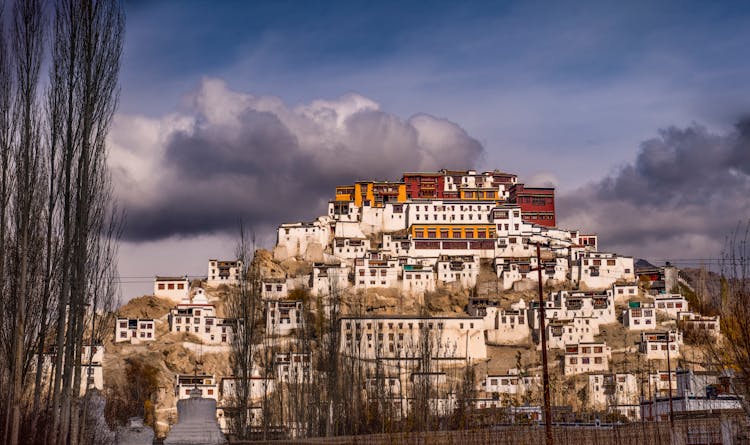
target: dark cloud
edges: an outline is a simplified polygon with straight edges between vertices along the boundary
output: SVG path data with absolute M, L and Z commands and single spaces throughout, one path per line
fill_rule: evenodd
M 720 253 L 725 237 L 734 230 L 739 222 L 750 219 L 750 121 L 744 119 L 728 134 L 716 134 L 697 124 L 684 128 L 671 127 L 660 131 L 658 137 L 644 142 L 635 161 L 602 180 L 561 196 L 558 208 L 563 225 L 599 232 L 600 242 L 606 249 L 655 258 L 700 258 L 715 257 Z
M 404 120 L 380 110 L 375 102 L 353 93 L 333 101 L 315 101 L 310 104 L 292 108 L 275 98 L 257 97 L 231 91 L 219 80 L 207 80 L 187 98 L 185 111 L 156 120 L 140 117 L 120 117 L 113 132 L 113 169 L 118 193 L 128 211 L 125 239 L 136 241 L 160 239 L 175 235 L 187 236 L 236 230 L 240 218 L 249 226 L 267 228 L 283 222 L 309 219 L 324 213 L 327 201 L 333 197 L 335 186 L 361 179 L 398 180 L 402 171 L 472 167 L 484 151 L 482 145 L 453 122 L 422 114 Z

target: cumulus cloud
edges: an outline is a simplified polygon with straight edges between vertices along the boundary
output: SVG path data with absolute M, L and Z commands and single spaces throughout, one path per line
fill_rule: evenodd
M 746 120 L 736 125 L 732 132 L 716 134 L 697 124 L 683 128 L 671 127 L 660 131 L 658 137 L 642 143 L 636 160 L 601 180 L 561 196 L 558 207 L 564 226 L 579 227 L 600 233 L 600 242 L 606 249 L 654 258 L 700 258 L 715 257 L 721 250 L 725 237 L 735 230 L 739 222 L 750 219 L 750 121 Z
M 336 186 L 359 179 L 398 180 L 402 171 L 473 167 L 484 152 L 482 145 L 453 122 L 425 114 L 418 114 L 405 120 L 383 111 L 375 101 L 356 94 L 348 94 L 334 100 L 318 100 L 292 108 L 277 97 L 257 96 L 233 91 L 221 80 L 205 79 L 197 89 L 186 96 L 184 106 L 180 112 L 156 118 L 128 115 L 117 115 L 110 137 L 111 152 L 110 161 L 118 197 L 124 203 L 128 214 L 125 238 L 134 241 L 155 240 L 173 236 L 190 236 L 236 230 L 239 219 L 254 227 L 273 226 L 281 222 L 311 218 L 322 213 Z

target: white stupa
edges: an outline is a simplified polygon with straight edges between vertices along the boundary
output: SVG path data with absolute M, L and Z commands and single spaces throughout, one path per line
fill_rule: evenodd
M 178 422 L 171 430 L 163 443 L 167 445 L 207 445 L 226 444 L 227 440 L 221 431 L 216 416 L 216 401 L 208 398 L 203 398 L 201 390 L 197 387 L 191 390 L 189 399 L 180 400 L 177 402 Z

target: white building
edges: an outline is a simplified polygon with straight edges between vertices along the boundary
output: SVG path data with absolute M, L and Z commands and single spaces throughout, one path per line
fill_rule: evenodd
M 269 396 L 274 391 L 275 385 L 275 379 L 271 377 L 263 377 L 255 370 L 248 380 L 248 398 L 250 402 L 254 402 Z M 222 378 L 220 382 L 219 393 L 219 404 L 222 406 L 232 406 L 237 396 L 238 386 L 241 381 L 239 377 L 230 376 Z
M 104 389 L 103 363 L 105 350 L 103 345 L 83 345 L 83 349 L 81 359 L 81 381 L 80 394 L 84 395 L 88 389 L 96 389 L 100 391 Z
M 601 289 L 609 287 L 619 281 L 632 282 L 635 280 L 634 266 L 633 258 L 610 253 L 594 252 L 586 252 L 579 256 L 578 264 L 575 264 L 571 269 L 571 277 L 574 282 L 592 289 Z
M 481 360 L 487 357 L 484 335 L 484 319 L 479 317 L 420 317 L 414 316 L 368 317 L 370 318 L 348 316 L 340 318 L 341 339 L 340 350 L 342 354 L 368 360 L 378 358 L 389 360 L 399 360 L 403 358 L 418 358 L 428 351 L 433 358 L 459 360 Z
M 594 335 L 598 334 L 598 322 L 592 317 L 580 317 L 567 320 L 554 320 L 545 325 L 547 333 L 546 339 L 548 349 L 565 349 L 566 345 L 582 343 L 590 343 L 594 341 Z M 537 346 L 537 350 L 541 350 L 541 340 Z
M 387 254 L 371 251 L 361 258 L 354 259 L 354 288 L 358 290 L 363 290 L 373 288 L 394 288 L 398 286 L 399 269 L 400 267 L 398 258 L 392 258 Z
M 340 261 L 345 265 L 351 265 L 354 259 L 363 257 L 367 252 L 371 250 L 371 243 L 369 238 L 363 233 L 358 222 L 342 222 L 340 221 L 335 223 L 333 235 L 332 248 L 333 253 L 336 259 Z
M 175 395 L 178 400 L 181 400 L 190 398 L 191 393 L 196 387 L 200 390 L 203 398 L 209 398 L 218 401 L 219 396 L 218 385 L 215 376 L 207 374 L 199 374 L 195 375 L 183 374 L 179 374 L 175 376 Z
M 637 297 L 639 293 L 638 287 L 636 284 L 632 284 L 620 285 L 616 284 L 612 286 L 612 292 L 614 296 L 614 303 L 623 303 L 627 301 L 632 298 Z
M 303 326 L 303 302 L 300 300 L 275 300 L 275 301 L 265 301 L 266 317 L 266 335 L 271 336 L 284 336 L 289 334 Z
M 656 311 L 653 304 L 636 302 L 630 302 L 628 308 L 623 311 L 623 325 L 630 330 L 648 330 L 656 328 Z
M 285 299 L 288 294 L 288 289 L 286 279 L 272 279 L 268 278 L 261 281 L 261 296 L 263 300 L 278 300 Z
M 634 374 L 626 373 L 616 373 L 614 374 L 592 374 L 588 376 L 588 403 L 590 407 L 599 410 L 604 410 L 613 407 L 623 405 L 631 407 L 639 405 L 640 393 L 637 378 Z M 636 417 L 638 409 L 631 414 Z
M 236 419 L 237 393 L 240 380 L 238 377 L 223 377 L 220 382 L 216 416 L 222 431 L 226 434 L 231 433 L 231 425 L 230 421 L 232 418 Z M 256 371 L 249 379 L 248 388 L 250 406 L 248 407 L 249 411 L 247 422 L 249 426 L 258 427 L 262 425 L 262 407 L 257 403 L 265 397 L 271 397 L 275 386 L 275 380 L 272 378 L 265 378 L 259 375 Z
M 508 374 L 488 375 L 480 382 L 479 390 L 485 393 L 489 394 L 506 395 L 510 396 L 521 395 L 532 392 L 539 392 L 541 379 L 538 375 L 528 375 L 520 373 L 517 369 L 510 369 Z
M 678 330 L 672 330 L 668 331 L 646 331 L 641 333 L 641 339 L 639 345 L 639 352 L 646 355 L 646 360 L 667 360 L 667 353 L 672 361 L 680 357 L 680 349 L 683 343 L 683 339 L 682 332 Z
M 190 289 L 190 282 L 186 276 L 180 277 L 176 277 L 156 276 L 154 282 L 154 295 L 157 297 L 168 298 L 176 302 L 178 302 L 188 297 Z
M 570 375 L 591 372 L 601 372 L 608 371 L 609 367 L 609 360 L 611 356 L 611 348 L 607 346 L 604 342 L 591 342 L 572 345 L 566 345 L 565 350 L 563 371 L 565 375 Z
M 476 284 L 477 278 L 479 274 L 479 256 L 453 256 L 443 255 L 438 258 L 436 266 L 437 268 L 437 278 L 442 284 L 457 283 L 463 288 L 468 289 L 473 288 Z
M 230 345 L 232 341 L 233 328 L 233 324 L 228 320 L 215 316 L 215 306 L 208 302 L 202 289 L 197 289 L 192 302 L 185 300 L 170 311 L 169 318 L 170 332 L 183 332 L 190 333 L 196 336 L 205 344 L 217 344 Z
M 274 251 L 274 259 L 281 261 L 294 257 L 298 257 L 303 258 L 309 261 L 322 261 L 322 258 L 315 258 L 322 255 L 323 248 L 328 245 L 332 232 L 331 226 L 332 221 L 327 217 L 321 217 L 310 223 L 297 223 L 281 224 L 277 232 L 277 242 Z
M 712 337 L 720 335 L 720 318 L 718 315 L 714 316 L 706 316 L 691 312 L 678 312 L 677 317 L 678 323 L 681 329 L 685 331 L 689 330 L 701 334 L 706 334 Z
M 361 228 L 364 233 L 369 234 L 402 230 L 408 227 L 407 218 L 409 203 L 393 203 L 387 202 L 382 207 L 368 206 L 363 206 L 358 209 L 360 217 L 359 223 Z M 357 207 L 352 204 L 352 207 Z
M 209 259 L 208 266 L 207 285 L 214 287 L 221 285 L 236 285 L 242 272 L 243 266 L 242 261 L 238 260 L 225 260 Z
M 483 314 L 486 342 L 492 344 L 511 344 L 524 342 L 529 339 L 531 332 L 527 320 L 527 312 L 525 303 L 522 298 L 519 302 L 512 304 L 510 309 L 497 308 L 497 306 L 488 306 L 482 312 Z
M 602 324 L 617 323 L 617 318 L 615 312 L 614 298 L 611 289 L 604 292 L 600 291 L 568 291 L 564 290 L 550 293 L 545 303 L 545 318 L 549 320 L 559 319 L 568 320 L 579 318 L 590 320 L 589 324 L 595 330 L 594 335 L 598 335 L 598 326 Z M 534 302 L 531 309 L 529 319 L 533 329 L 538 329 L 538 303 Z
M 670 413 L 670 408 L 674 414 L 679 415 L 691 412 L 697 412 L 704 413 L 709 412 L 718 413 L 722 411 L 737 412 L 743 412 L 742 400 L 736 396 L 728 395 L 714 397 L 673 397 L 671 405 L 669 398 L 644 401 L 641 405 L 641 414 L 642 418 L 648 421 L 660 421 L 664 422 L 669 421 Z M 726 434 L 727 439 L 732 439 L 732 434 Z M 731 424 L 725 422 L 722 426 Z M 733 443 L 728 440 L 726 443 Z
M 281 383 L 288 383 L 297 384 L 311 382 L 311 357 L 310 353 L 294 352 L 277 352 L 274 356 L 273 360 L 277 385 Z
M 351 268 L 337 264 L 332 265 L 316 263 L 313 267 L 313 272 L 311 276 L 310 291 L 313 296 L 327 296 L 336 292 L 340 292 L 351 287 L 349 280 L 349 273 Z
M 407 295 L 414 296 L 418 296 L 422 295 L 426 292 L 431 292 L 435 291 L 436 285 L 435 274 L 434 270 L 431 266 L 412 264 L 406 264 L 401 267 L 403 267 L 402 276 L 402 291 Z
M 649 373 L 648 380 L 648 386 L 644 394 L 647 399 L 658 397 L 668 397 L 670 393 L 669 390 L 671 384 L 671 390 L 673 395 L 677 394 L 677 372 L 674 370 L 667 372 L 667 370 L 660 370 L 653 373 Z
M 491 210 L 495 207 L 496 201 L 429 200 L 422 201 L 414 201 L 409 204 L 407 208 L 408 219 L 406 227 L 416 224 L 436 223 L 447 224 L 486 223 L 490 221 Z
M 689 311 L 689 305 L 687 300 L 680 294 L 667 294 L 663 295 L 659 295 L 654 298 L 654 303 L 657 310 L 667 315 L 673 319 L 677 318 L 679 312 L 685 312 Z
M 152 341 L 156 339 L 155 328 L 155 323 L 153 319 L 130 319 L 121 317 L 117 319 L 115 324 L 116 328 L 115 333 L 115 343 L 122 342 L 129 342 L 132 344 L 137 344 L 146 341 Z

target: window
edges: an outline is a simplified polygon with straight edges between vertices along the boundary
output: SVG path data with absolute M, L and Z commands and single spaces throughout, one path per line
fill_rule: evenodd
M 158 285 L 158 289 L 160 290 L 164 290 L 165 288 L 165 287 L 164 283 L 159 283 Z

